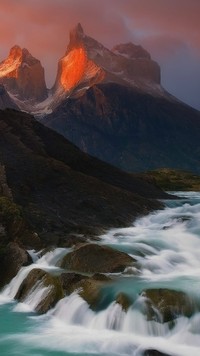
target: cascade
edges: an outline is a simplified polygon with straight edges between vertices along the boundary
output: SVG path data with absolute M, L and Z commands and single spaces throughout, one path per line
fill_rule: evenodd
M 101 237 L 99 242 L 127 252 L 137 260 L 137 266 L 126 270 L 121 274 L 110 276 L 116 281 L 103 292 L 110 295 L 110 303 L 101 310 L 93 311 L 81 297 L 78 290 L 60 300 L 55 307 L 42 316 L 30 314 L 49 291 L 49 287 L 44 287 L 41 283 L 37 283 L 22 303 L 15 303 L 10 310 L 6 303 L 12 301 L 21 284 L 31 270 L 35 268 L 40 268 L 51 273 L 59 273 L 59 262 L 70 249 L 56 249 L 40 257 L 35 251 L 28 251 L 34 261 L 32 265 L 22 268 L 9 284 L 5 287 L 0 296 L 1 311 L 4 307 L 8 314 L 13 312 L 17 315 L 26 315 L 32 326 L 23 333 L 17 332 L 9 337 L 9 343 L 4 339 L 0 340 L 0 344 L 7 345 L 7 350 L 12 344 L 20 349 L 20 354 L 24 356 L 35 354 L 42 355 L 70 355 L 75 353 L 79 356 L 95 355 L 108 356 L 143 356 L 145 350 L 156 350 L 170 356 L 199 356 L 200 344 L 200 313 L 198 308 L 189 316 L 177 315 L 172 325 L 171 321 L 163 322 L 162 312 L 154 307 L 155 318 L 148 318 L 146 306 L 147 297 L 141 293 L 145 290 L 164 288 L 186 293 L 191 301 L 195 300 L 200 304 L 199 290 L 200 286 L 200 193 L 187 193 L 183 200 L 166 202 L 166 208 L 137 220 L 132 227 L 120 229 L 113 229 Z M 120 291 L 132 297 L 133 302 L 126 312 L 122 308 L 114 299 Z M 182 198 L 184 193 L 177 193 Z

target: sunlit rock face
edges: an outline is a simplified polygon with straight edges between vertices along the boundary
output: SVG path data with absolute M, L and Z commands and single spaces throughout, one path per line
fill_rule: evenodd
M 45 82 L 44 74 L 44 70 L 39 60 L 38 60 L 31 55 L 27 49 L 22 49 L 18 46 L 14 46 L 10 51 L 9 56 L 5 60 L 0 63 L 0 83 L 5 85 L 6 89 L 13 94 L 17 95 L 20 100 L 25 100 L 32 99 L 38 101 L 44 100 L 47 96 L 47 90 Z
M 80 24 L 78 24 L 70 33 L 70 41 L 66 53 L 64 57 L 60 59 L 58 66 L 58 72 L 55 85 L 54 90 L 59 88 L 63 89 L 69 93 L 69 94 L 73 94 L 73 92 L 76 88 L 76 94 L 89 87 L 100 82 L 104 79 L 105 74 L 103 69 L 94 62 L 90 57 L 84 40 L 86 37 Z
M 70 41 L 65 56 L 59 60 L 58 71 L 56 80 L 53 91 L 60 89 L 66 91 L 71 95 L 76 95 L 82 93 L 87 89 L 93 85 L 102 82 L 114 82 L 123 84 L 129 86 L 135 86 L 144 89 L 145 87 L 153 84 L 160 85 L 160 69 L 158 64 L 152 60 L 150 54 L 140 46 L 135 45 L 132 43 L 123 44 L 115 46 L 112 50 L 109 50 L 96 40 L 86 35 L 85 34 L 82 27 L 79 23 L 70 33 Z

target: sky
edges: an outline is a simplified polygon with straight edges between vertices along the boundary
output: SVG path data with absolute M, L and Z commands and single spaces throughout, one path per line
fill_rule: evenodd
M 0 0 L 0 61 L 6 58 L 11 47 L 16 44 L 28 49 L 32 55 L 40 60 L 45 69 L 47 85 L 51 87 L 55 81 L 58 59 L 64 55 L 69 39 L 69 31 L 80 21 L 85 33 L 99 41 L 106 47 L 111 48 L 116 44 L 130 42 L 140 44 L 150 52 L 153 59 L 161 65 L 162 84 L 169 92 L 188 104 L 200 110 L 200 0 Z

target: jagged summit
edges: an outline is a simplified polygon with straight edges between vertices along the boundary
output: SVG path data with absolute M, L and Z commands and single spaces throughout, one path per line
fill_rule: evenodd
M 2 83 L 21 109 L 32 113 L 36 115 L 42 115 L 42 113 L 48 113 L 55 109 L 62 101 L 70 97 L 76 98 L 81 96 L 90 88 L 99 83 L 114 83 L 144 91 L 152 94 L 161 96 L 166 95 L 160 84 L 160 68 L 158 64 L 152 60 L 150 54 L 142 47 L 129 42 L 124 44 L 117 45 L 111 50 L 105 47 L 99 42 L 85 33 L 81 24 L 79 23 L 70 31 L 69 38 L 69 42 L 64 56 L 59 60 L 57 74 L 54 86 L 48 93 L 44 77 L 44 70 L 39 60 L 33 57 L 28 50 L 17 45 L 11 48 L 9 55 L 4 61 L 0 63 L 0 83 Z
M 58 69 L 56 81 L 53 90 L 55 91 L 59 89 L 66 91 L 70 95 L 74 94 L 78 96 L 83 89 L 89 87 L 102 81 L 105 75 L 104 70 L 93 61 L 89 53 L 87 46 L 87 37 L 84 33 L 83 28 L 79 22 L 75 28 L 70 31 L 70 39 L 65 56 L 61 58 L 58 64 Z
M 58 66 L 57 78 L 53 90 L 54 92 L 59 89 L 59 92 L 63 90 L 67 92 L 68 95 L 72 96 L 82 95 L 83 92 L 95 84 L 102 82 L 112 82 L 129 86 L 133 86 L 141 89 L 145 89 L 150 86 L 157 85 L 156 89 L 159 90 L 158 86 L 160 85 L 160 68 L 158 64 L 152 60 L 150 54 L 140 46 L 135 45 L 132 43 L 121 44 L 116 46 L 111 50 L 108 49 L 91 37 L 85 34 L 83 28 L 79 22 L 70 32 L 70 39 L 65 56 L 60 59 Z
M 83 28 L 81 24 L 79 22 L 70 32 L 70 41 L 71 45 L 73 43 L 77 43 L 77 41 L 81 41 L 85 36 Z
M 38 101 L 41 101 L 45 99 L 47 95 L 47 91 L 44 76 L 44 70 L 39 60 L 32 56 L 28 50 L 17 45 L 12 47 L 8 56 L 5 60 L 0 63 L 0 84 L 1 82 L 12 95 L 17 95 L 19 99 L 24 100 L 30 99 Z

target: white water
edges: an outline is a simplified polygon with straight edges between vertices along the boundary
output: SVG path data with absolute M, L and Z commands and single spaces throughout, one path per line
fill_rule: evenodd
M 191 318 L 181 316 L 177 318 L 172 329 L 168 323 L 162 323 L 154 320 L 147 321 L 145 310 L 145 297 L 141 295 L 141 291 L 149 288 L 167 288 L 187 293 L 189 297 L 200 300 L 200 193 L 185 193 L 187 200 L 167 202 L 167 207 L 163 210 L 149 215 L 136 221 L 133 227 L 113 230 L 102 236 L 102 243 L 128 253 L 136 259 L 136 264 L 128 269 L 122 274 L 113 276 L 114 283 L 104 289 L 104 295 L 108 300 L 107 304 L 100 310 L 96 312 L 92 311 L 84 300 L 76 293 L 59 301 L 55 308 L 43 316 L 30 316 L 31 327 L 25 334 L 20 332 L 4 337 L 4 342 L 16 342 L 20 348 L 20 355 L 84 355 L 125 355 L 142 356 L 145 349 L 155 349 L 172 356 L 200 356 L 200 313 L 195 311 Z M 59 270 L 56 264 L 68 251 L 64 249 L 57 249 L 35 261 L 33 265 L 23 268 L 5 289 L 0 296 L 2 304 L 12 300 L 23 280 L 32 268 L 41 268 L 51 273 Z M 49 290 L 38 283 L 23 303 L 19 303 L 14 306 L 14 312 L 32 311 Z M 122 291 L 134 300 L 126 314 L 114 300 L 117 294 Z M 162 321 L 162 316 L 158 313 L 158 320 Z M 178 196 L 184 196 L 182 192 Z

